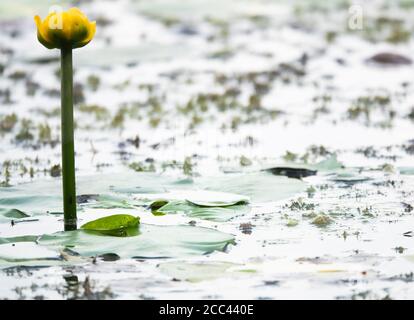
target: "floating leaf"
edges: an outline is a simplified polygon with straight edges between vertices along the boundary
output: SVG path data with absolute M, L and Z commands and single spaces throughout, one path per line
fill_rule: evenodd
M 238 215 L 244 214 L 250 210 L 246 205 L 249 201 L 248 197 L 230 193 L 209 191 L 205 190 L 198 190 L 194 191 L 188 190 L 181 190 L 157 196 L 165 198 L 155 200 L 149 205 L 154 215 L 160 215 L 181 213 L 192 217 L 221 222 L 226 221 Z
M 77 192 L 80 196 L 77 201 L 84 206 L 88 205 L 103 208 L 131 208 L 143 204 L 115 193 L 131 194 L 136 193 L 164 193 L 170 188 L 174 188 L 177 179 L 162 176 L 158 174 L 127 172 L 129 173 L 103 174 L 87 176 L 80 176 L 77 180 Z M 0 188 L 0 210 L 6 211 L 13 209 L 17 209 L 30 215 L 34 215 L 50 213 L 63 212 L 61 187 L 62 183 L 60 178 L 48 179 L 22 184 L 8 188 Z M 182 190 L 184 185 L 180 185 Z
M 162 200 L 156 200 L 152 202 L 149 206 L 149 207 L 153 212 L 153 213 L 155 212 L 162 207 L 169 203 L 169 201 L 167 200 L 160 199 Z
M 58 196 L 51 195 L 47 193 L 42 194 L 35 191 L 31 193 L 27 193 L 26 191 L 22 191 L 18 188 L 7 188 L 13 190 L 14 190 L 13 194 L 8 194 L 4 192 L 0 191 L 0 212 L 12 212 L 14 209 L 20 212 L 24 212 L 28 216 L 27 212 L 31 214 L 45 214 L 49 212 L 54 212 L 58 211 L 62 212 L 62 205 L 61 198 Z
M 166 193 L 147 195 L 149 194 L 139 194 L 135 196 L 142 201 L 150 201 L 149 205 L 152 210 L 159 208 L 169 202 L 174 200 L 187 201 L 195 205 L 206 207 L 220 207 L 231 206 L 237 204 L 247 204 L 249 201 L 249 197 L 242 195 L 231 193 L 205 190 L 177 189 L 173 189 Z M 193 188 L 199 187 L 196 184 Z
M 312 176 L 317 174 L 317 171 L 306 168 L 303 167 L 299 165 L 295 168 L 293 165 L 288 167 L 286 166 L 278 166 L 266 169 L 264 170 L 276 175 L 285 176 L 289 178 L 293 178 L 300 179 L 305 177 Z
M 133 209 L 140 205 L 140 203 L 134 202 L 133 199 L 122 196 L 115 195 L 101 194 L 88 194 L 86 195 L 81 195 L 77 196 L 77 203 L 83 206 L 92 207 L 90 208 L 110 209 L 114 208 Z
M 12 220 L 17 219 L 21 219 L 25 218 L 30 217 L 29 215 L 24 212 L 17 209 L 11 208 L 13 209 L 4 208 L 0 208 L 0 222 L 9 222 Z
M 30 216 L 23 212 L 17 209 L 10 209 L 3 213 L 3 217 L 4 216 L 8 218 L 18 219 L 30 217 Z
M 60 254 L 55 251 L 37 245 L 33 242 L 17 242 L 15 243 L 8 243 L 0 244 L 0 260 L 11 262 L 23 262 L 41 260 L 61 260 Z
M 66 247 L 83 256 L 93 256 L 111 253 L 116 254 L 122 258 L 157 258 L 176 257 L 205 254 L 218 250 L 219 251 L 224 251 L 228 244 L 235 242 L 232 235 L 220 232 L 212 229 L 189 226 L 161 226 L 141 224 L 139 228 L 139 235 L 132 237 L 114 237 L 91 232 L 86 230 L 80 230 L 65 232 L 59 232 L 54 234 L 41 236 L 38 241 L 39 245 L 58 251 Z
M 297 179 L 292 179 L 281 176 L 275 176 L 266 172 L 256 172 L 258 173 L 238 174 L 229 174 L 222 176 L 204 178 L 200 178 L 197 184 L 205 188 L 205 189 L 240 194 L 249 197 L 252 202 L 266 202 L 282 200 L 293 196 L 298 193 L 305 191 L 306 187 L 306 183 Z
M 29 235 L 27 236 L 23 236 L 7 238 L 0 238 L 0 244 L 4 244 L 8 243 L 13 244 L 11 243 L 28 242 L 33 242 L 37 241 L 38 237 L 39 236 L 35 236 Z
M 341 169 L 345 167 L 343 164 L 344 163 L 339 162 L 336 155 L 333 155 L 328 158 L 312 166 L 315 170 L 322 171 L 332 171 Z
M 152 213 L 159 214 L 178 214 L 176 213 L 184 214 L 190 217 L 202 219 L 219 222 L 224 222 L 229 220 L 237 216 L 245 214 L 250 211 L 250 207 L 245 205 L 237 205 L 221 207 L 202 207 L 193 204 L 186 201 L 176 200 L 169 202 Z
M 112 235 L 121 236 L 127 236 L 136 235 L 136 233 L 127 231 L 134 231 L 129 229 L 137 229 L 141 218 L 129 215 L 123 214 L 117 214 L 97 219 L 89 222 L 81 226 L 81 229 L 93 231 L 97 231 Z

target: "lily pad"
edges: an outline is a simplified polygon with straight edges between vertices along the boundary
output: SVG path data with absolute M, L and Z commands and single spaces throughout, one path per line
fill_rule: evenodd
M 49 249 L 44 247 L 39 246 L 34 242 L 19 242 L 15 243 L 8 243 L 0 244 L 0 261 L 15 262 L 22 262 L 42 260 L 60 260 L 60 254 L 55 251 Z
M 173 188 L 176 179 L 155 174 L 127 172 L 126 173 L 108 174 L 85 176 L 78 177 L 77 182 L 77 192 L 80 196 L 78 202 L 94 207 L 107 208 L 132 208 L 143 203 L 134 202 L 133 199 L 127 200 L 126 195 L 137 193 L 145 194 L 158 193 L 165 193 L 169 188 Z M 29 183 L 22 184 L 7 188 L 0 188 L 0 210 L 6 211 L 16 209 L 24 212 L 29 215 L 33 215 L 59 212 L 63 212 L 62 201 L 62 183 L 60 178 L 58 179 L 47 179 Z
M 220 232 L 212 229 L 189 226 L 161 226 L 141 224 L 139 228 L 139 234 L 133 237 L 115 237 L 92 232 L 85 230 L 80 230 L 65 232 L 60 232 L 49 235 L 45 235 L 39 238 L 38 244 L 53 250 L 58 251 L 64 248 L 68 248 L 78 253 L 83 256 L 93 256 L 114 253 L 123 258 L 138 258 L 143 259 L 180 257 L 184 256 L 206 254 L 217 250 L 221 251 L 225 250 L 228 245 L 234 242 L 234 238 L 232 235 Z
M 29 193 L 19 188 L 7 188 L 12 192 L 16 192 L 12 194 L 0 191 L 0 211 L 5 212 L 12 212 L 13 210 L 17 210 L 21 212 L 27 212 L 31 214 L 45 214 L 49 212 L 63 212 L 61 197 L 56 195 L 52 195 L 45 193 L 43 194 L 33 190 L 33 193 Z M 28 217 L 30 215 L 26 213 Z
M 36 242 L 38 238 L 38 236 L 28 235 L 26 236 L 22 236 L 7 238 L 0 238 L 0 244 L 10 244 L 24 242 Z
M 344 164 L 338 160 L 336 155 L 332 155 L 332 156 L 313 165 L 312 166 L 315 170 L 322 171 L 333 171 L 345 168 Z
M 250 211 L 250 207 L 245 205 L 236 205 L 220 207 L 214 207 L 210 206 L 206 207 L 202 207 L 198 206 L 186 201 L 174 200 L 176 201 L 171 201 L 165 204 L 152 213 L 159 214 L 178 214 L 176 213 L 184 214 L 190 217 L 213 221 L 220 222 L 224 222 L 229 220 L 237 216 L 245 214 Z
M 195 205 L 205 207 L 223 207 L 232 206 L 238 204 L 245 204 L 249 202 L 249 198 L 248 197 L 230 193 L 223 192 L 209 191 L 199 191 L 195 192 L 189 192 L 185 199 L 189 202 Z
M 246 205 L 249 201 L 249 197 L 230 193 L 204 190 L 198 190 L 194 191 L 190 190 L 182 190 L 180 191 L 176 191 L 163 195 L 157 196 L 158 198 L 149 205 L 154 215 L 160 215 L 181 213 L 191 217 L 220 222 L 227 221 L 234 217 L 248 212 L 251 209 Z
M 196 182 L 201 187 L 203 187 L 208 190 L 219 191 L 240 194 L 249 197 L 252 202 L 267 202 L 283 200 L 291 197 L 298 193 L 306 191 L 306 183 L 297 179 L 293 179 L 281 176 L 275 176 L 267 172 L 256 172 L 258 173 L 238 174 L 229 174 L 222 176 L 203 178 Z
M 319 162 L 315 164 L 309 164 L 291 163 L 264 168 L 263 170 L 271 173 L 275 175 L 279 175 L 284 176 L 291 178 L 295 178 L 300 179 L 306 177 L 315 175 L 319 172 L 329 172 L 338 170 L 344 168 L 343 164 L 337 160 L 337 155 L 332 155 L 326 159 Z
M 123 214 L 119 214 L 117 215 L 113 215 L 97 219 L 89 222 L 81 226 L 81 229 L 87 230 L 100 231 L 109 231 L 122 229 L 133 228 L 137 228 L 140 222 L 140 218 L 129 215 Z
M 1 209 L 0 207 L 0 222 L 8 222 L 12 220 L 25 218 L 30 217 L 29 215 L 24 212 L 17 209 Z

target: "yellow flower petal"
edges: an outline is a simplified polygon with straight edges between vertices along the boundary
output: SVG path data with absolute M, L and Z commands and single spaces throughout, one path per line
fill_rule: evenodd
M 72 8 L 65 12 L 53 12 L 48 15 L 43 22 L 39 16 L 34 17 L 37 26 L 39 43 L 40 42 L 49 49 L 67 47 L 77 48 L 82 47 L 89 43 L 94 37 L 96 30 L 96 22 L 89 22 L 88 18 L 77 8 Z
M 51 49 L 55 48 L 48 38 L 46 33 L 43 27 L 43 24 L 41 19 L 39 16 L 35 16 L 34 19 L 37 26 L 37 35 L 39 42 L 49 49 Z
M 87 38 L 86 38 L 81 42 L 80 42 L 78 47 L 82 47 L 88 44 L 93 38 L 96 32 L 96 21 L 89 23 L 88 30 L 88 34 Z

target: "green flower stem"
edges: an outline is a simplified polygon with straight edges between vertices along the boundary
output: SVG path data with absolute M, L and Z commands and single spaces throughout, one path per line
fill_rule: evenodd
M 72 47 L 61 48 L 61 125 L 62 147 L 62 166 L 63 190 L 64 227 L 65 231 L 76 230 L 77 226 L 76 201 L 75 168 L 74 145 L 73 103 L 73 77 L 72 54 Z

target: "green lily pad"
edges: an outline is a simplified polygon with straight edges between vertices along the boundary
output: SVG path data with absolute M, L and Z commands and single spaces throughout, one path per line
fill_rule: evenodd
M 158 208 L 170 201 L 176 200 L 187 201 L 195 205 L 205 207 L 221 207 L 232 206 L 238 204 L 246 204 L 250 201 L 249 197 L 243 195 L 231 193 L 205 190 L 192 190 L 199 187 L 193 184 L 192 189 L 173 189 L 169 192 L 160 194 L 139 194 L 134 196 L 142 202 L 149 202 L 149 206 L 153 209 L 158 207 Z
M 26 218 L 31 216 L 22 211 L 17 209 L 12 208 L 12 209 L 5 208 L 5 209 L 0 208 L 0 222 L 9 222 L 12 220 L 21 219 Z
M 161 226 L 142 224 L 139 227 L 139 234 L 132 237 L 115 237 L 89 231 L 85 230 L 80 230 L 65 232 L 59 232 L 54 234 L 41 236 L 38 240 L 38 244 L 53 250 L 58 251 L 64 248 L 68 248 L 78 253 L 83 256 L 93 256 L 114 253 L 123 258 L 140 258 L 145 259 L 156 258 L 177 257 L 210 253 L 217 250 L 222 252 L 229 244 L 234 242 L 234 238 L 232 235 L 220 232 L 212 229 L 189 226 Z
M 281 176 L 275 176 L 267 172 L 256 172 L 258 173 L 238 174 L 229 174 L 222 176 L 204 178 L 200 178 L 197 182 L 199 186 L 209 190 L 219 191 L 233 193 L 243 195 L 249 197 L 252 202 L 267 202 L 283 200 L 291 197 L 298 193 L 306 191 L 306 183 L 300 180 L 288 178 Z
M 125 209 L 133 209 L 142 204 L 135 201 L 130 197 L 108 194 L 89 194 L 85 195 L 77 195 L 77 203 L 82 207 L 86 207 L 104 209 L 122 208 Z
M 0 238 L 0 244 L 8 244 L 24 242 L 36 242 L 38 238 L 38 236 L 28 235 L 24 236 L 22 236 L 7 238 Z
M 77 194 L 79 194 L 80 209 L 84 206 L 88 206 L 104 208 L 133 208 L 142 204 L 126 197 L 127 195 L 137 193 L 145 194 L 158 193 L 165 193 L 169 188 L 173 188 L 176 179 L 155 174 L 127 172 L 128 173 L 106 174 L 77 177 Z M 62 182 L 60 178 L 55 179 L 47 179 L 29 183 L 22 184 L 7 188 L 0 188 L 0 212 L 15 209 L 22 211 L 29 215 L 34 215 L 50 213 L 63 212 L 62 201 Z
M 117 230 L 121 229 L 134 228 L 138 227 L 141 218 L 129 215 L 123 214 L 119 214 L 117 215 L 113 215 L 97 219 L 89 222 L 81 226 L 81 229 L 87 230 L 100 231 L 106 231 Z
M 44 247 L 39 246 L 34 242 L 17 242 L 15 243 L 8 243 L 0 244 L 0 261 L 3 260 L 3 261 L 19 263 L 31 261 L 46 260 L 60 260 L 61 258 L 59 253 Z
M 227 221 L 236 216 L 249 212 L 250 208 L 246 205 L 249 201 L 248 197 L 230 193 L 202 190 L 198 190 L 194 191 L 190 190 L 183 190 L 160 195 L 161 199 L 160 198 L 150 203 L 149 207 L 154 215 L 174 214 L 178 213 L 187 215 L 191 217 L 220 222 Z
M 245 205 L 236 205 L 220 207 L 202 207 L 198 206 L 186 201 L 175 200 L 167 203 L 157 209 L 153 213 L 160 215 L 171 214 L 184 214 L 190 217 L 219 222 L 224 222 L 229 220 L 237 216 L 245 214 L 250 211 L 250 207 Z
M 230 193 L 211 191 L 198 191 L 196 192 L 189 192 L 185 199 L 189 202 L 195 205 L 205 207 L 221 207 L 232 206 L 238 204 L 245 204 L 249 202 L 249 198 L 248 197 Z

